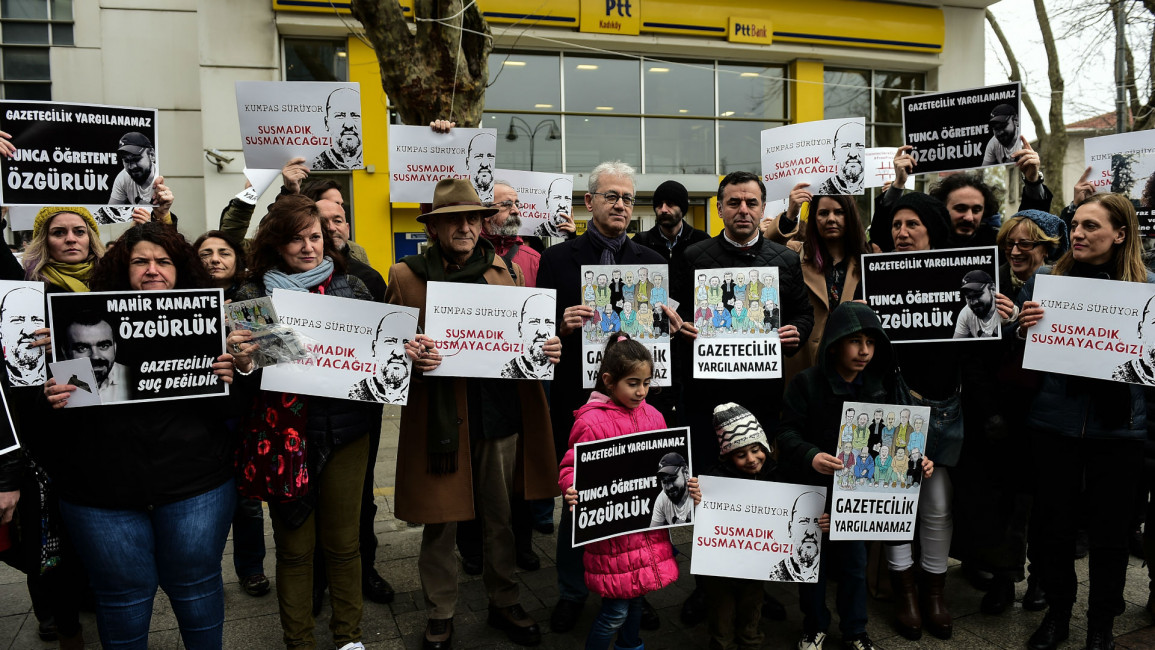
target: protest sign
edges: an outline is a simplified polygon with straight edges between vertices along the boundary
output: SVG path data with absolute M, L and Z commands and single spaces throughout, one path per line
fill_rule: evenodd
M 7 398 L 4 391 L 0 391 L 0 404 L 3 408 L 4 414 L 3 418 L 0 418 L 0 455 L 6 454 L 20 448 L 20 444 L 11 417 L 11 411 L 7 402 Z
M 307 358 L 309 354 L 305 342 L 293 329 L 280 324 L 271 298 L 267 296 L 243 301 L 234 301 L 226 305 L 225 312 L 226 325 L 229 332 L 236 330 L 250 330 L 255 348 L 249 353 L 254 368 L 262 368 Z
M 1155 285 L 1141 283 L 1037 274 L 1032 300 L 1039 302 L 1044 311 L 1043 318 L 1028 330 L 1023 363 L 1024 368 L 1102 379 L 1155 386 Z
M 363 168 L 363 144 L 359 82 L 262 81 L 236 81 L 238 116 L 246 167 L 258 169 L 280 169 L 293 157 L 304 157 L 312 170 L 350 170 Z
M 44 282 L 0 281 L 0 343 L 3 347 L 3 355 L 10 386 L 16 387 L 39 386 L 46 382 L 45 366 L 46 346 L 31 346 L 32 343 L 44 337 L 33 333 L 47 326 L 44 297 Z
M 236 198 L 250 205 L 256 205 L 257 202 L 264 193 L 282 173 L 280 169 L 257 169 L 245 167 L 242 171 L 250 185 L 235 196 Z
M 497 180 L 509 183 L 517 193 L 519 205 L 518 211 L 521 224 L 518 234 L 542 237 L 562 237 L 562 232 L 558 226 L 567 221 L 566 217 L 572 214 L 573 175 L 499 169 L 495 171 Z
M 997 248 L 984 247 L 886 253 L 864 255 L 862 281 L 864 298 L 877 314 L 892 343 L 925 342 L 1001 338 L 1000 318 L 995 305 L 995 294 L 999 292 Z
M 554 365 L 543 352 L 546 341 L 555 336 L 556 294 L 555 290 L 524 287 L 482 285 L 447 282 L 428 282 L 425 333 L 434 340 L 442 358 L 440 366 L 425 375 L 434 376 L 549 380 L 553 378 Z
M 689 477 L 694 476 L 690 463 L 688 427 L 646 432 L 575 444 L 574 449 L 574 488 L 579 492 L 578 502 L 573 511 L 574 522 L 572 544 L 577 546 L 633 532 L 693 524 L 694 505 L 688 489 Z
M 81 206 L 89 211 L 98 225 L 106 225 L 132 222 L 133 210 L 143 209 L 151 215 L 152 210 L 151 206 Z M 18 205 L 9 207 L 9 218 L 13 231 L 28 230 L 33 230 L 35 218 L 40 209 L 45 206 Z
M 923 477 L 921 462 L 926 456 L 931 412 L 929 407 L 871 403 L 845 402 L 843 406 L 844 421 L 839 425 L 838 448 L 826 451 L 843 462 L 844 468 L 834 474 L 830 534 L 830 540 L 878 540 L 907 541 L 912 539 L 916 519 L 920 485 Z
M 1140 233 L 1146 236 L 1155 236 L 1155 129 L 1117 134 L 1088 139 L 1084 142 L 1086 166 L 1091 168 L 1089 182 L 1100 192 L 1121 193 L 1136 203 L 1139 220 Z
M 695 513 L 691 574 L 771 581 L 816 583 L 818 578 L 822 534 L 818 522 L 825 509 L 826 488 L 820 487 L 710 476 L 699 476 L 702 501 Z
M 864 117 L 808 122 L 778 127 L 761 132 L 762 172 L 768 200 L 788 197 L 793 186 L 799 183 L 808 183 L 813 194 L 840 195 L 860 195 L 864 193 L 866 132 Z
M 917 163 L 913 173 L 946 172 L 1009 164 L 1014 162 L 1012 154 L 1021 148 L 1020 131 L 1020 107 L 1021 85 L 1017 82 L 993 86 L 929 94 L 905 96 L 901 98 L 904 135 L 904 143 L 913 146 L 911 153 Z
M 101 399 L 91 360 L 85 356 L 77 359 L 55 362 L 49 364 L 53 377 L 58 385 L 67 384 L 76 386 L 76 390 L 70 394 L 63 408 L 74 408 L 101 405 Z
M 594 317 L 584 319 L 582 328 L 583 388 L 594 388 L 598 380 L 597 374 L 606 343 L 614 332 L 625 332 L 648 348 L 654 360 L 654 373 L 651 386 L 671 386 L 669 318 L 658 307 L 669 303 L 667 265 L 582 265 L 581 303 L 595 309 Z
M 4 205 L 150 205 L 153 194 L 153 182 L 158 174 L 159 148 L 155 109 L 69 103 L 2 100 L 3 114 L 0 129 L 12 134 L 16 150 L 11 157 L 0 157 L 0 202 Z
M 888 182 L 894 182 L 895 176 L 893 161 L 897 151 L 897 147 L 866 148 L 865 158 L 866 176 L 864 187 L 869 188 L 881 188 Z
M 389 140 L 390 201 L 395 202 L 431 202 L 437 182 L 445 178 L 470 179 L 482 202 L 492 202 L 496 163 L 496 129 L 472 128 L 454 128 L 448 133 L 437 133 L 424 126 L 389 125 Z
M 385 304 L 370 301 L 275 289 L 272 298 L 279 323 L 292 328 L 305 339 L 309 357 L 263 369 L 262 389 L 291 393 L 402 405 L 407 402 L 411 373 L 411 362 L 403 346 L 416 336 L 419 309 Z
M 700 332 L 694 343 L 694 378 L 724 379 L 781 378 L 781 348 L 778 332 L 781 322 L 778 269 L 774 267 L 717 268 L 697 271 L 693 292 L 695 303 L 694 324 Z
M 213 371 L 212 364 L 224 353 L 223 294 L 221 289 L 188 289 L 165 291 L 131 291 L 49 294 L 49 323 L 53 333 L 54 361 L 88 358 L 91 362 L 102 404 L 156 401 L 228 394 L 228 387 Z

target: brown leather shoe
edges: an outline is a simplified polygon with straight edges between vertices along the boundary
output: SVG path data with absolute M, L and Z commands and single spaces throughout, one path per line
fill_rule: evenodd
M 946 640 L 952 637 L 952 618 L 945 601 L 945 589 L 946 573 L 936 574 L 923 572 L 924 585 L 921 591 L 921 606 L 925 619 L 925 627 L 933 636 Z
M 428 621 L 423 640 L 423 650 L 449 650 L 452 646 L 453 624 L 453 618 L 448 619 L 429 619 Z
M 918 640 L 922 633 L 922 620 L 919 605 L 918 590 L 915 569 L 911 567 L 903 571 L 890 570 L 895 612 L 895 628 L 898 633 L 909 640 Z
M 524 646 L 534 646 L 541 643 L 541 633 L 537 624 L 524 610 L 519 603 L 506 607 L 496 607 L 490 604 L 488 620 L 488 624 L 504 632 L 512 643 Z

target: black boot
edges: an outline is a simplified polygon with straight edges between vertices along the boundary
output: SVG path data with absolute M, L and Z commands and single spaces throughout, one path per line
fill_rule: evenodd
M 980 607 L 981 613 L 989 615 L 999 615 L 1006 611 L 1014 602 L 1015 591 L 1013 581 L 1009 578 L 997 575 L 987 592 L 982 598 Z
M 707 614 L 707 606 L 705 600 L 705 591 L 700 587 L 696 587 L 684 603 L 681 612 L 680 616 L 683 622 L 689 626 L 694 626 L 704 620 Z
M 1054 650 L 1069 637 L 1070 613 L 1060 614 L 1052 610 L 1046 614 L 1040 625 L 1029 639 L 1027 645 L 1033 650 Z
M 1086 640 L 1086 650 L 1114 650 L 1115 646 L 1113 638 L 1113 632 L 1110 626 L 1105 627 L 1095 626 L 1088 630 Z
M 1023 610 L 1034 612 L 1041 611 L 1047 608 L 1047 603 L 1044 591 L 1041 584 L 1041 580 L 1034 575 L 1029 575 L 1027 581 L 1027 589 L 1022 601 Z

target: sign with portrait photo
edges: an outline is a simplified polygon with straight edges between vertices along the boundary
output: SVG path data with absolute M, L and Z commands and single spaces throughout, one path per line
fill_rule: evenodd
M 561 237 L 564 233 L 558 228 L 572 212 L 573 175 L 526 171 L 497 169 L 495 172 L 497 180 L 509 183 L 517 193 L 519 205 L 518 209 L 521 226 L 516 234 L 542 237 Z
M 912 539 L 916 521 L 920 486 L 923 479 L 921 461 L 928 456 L 928 435 L 931 413 L 930 407 L 871 403 L 845 402 L 842 407 L 844 417 L 838 432 L 839 449 L 826 451 L 842 461 L 844 468 L 834 474 L 830 530 L 830 540 L 874 540 L 907 541 Z
M 549 380 L 553 378 L 554 365 L 544 353 L 543 347 L 556 333 L 556 291 L 551 289 L 470 284 L 451 282 L 429 282 L 427 287 L 425 331 L 435 342 L 442 359 L 438 368 L 425 374 L 435 376 Z
M 1092 168 L 1088 181 L 1100 192 L 1121 193 L 1136 203 L 1141 234 L 1148 237 L 1155 236 L 1155 129 L 1088 138 L 1084 143 L 1086 166 Z
M 405 343 L 413 339 L 417 330 L 418 309 L 361 300 L 279 289 L 274 289 L 272 299 L 278 323 L 291 328 L 304 339 L 308 357 L 264 368 L 261 386 L 264 390 L 392 404 L 406 405 L 412 371 L 411 360 L 404 350 Z
M 710 476 L 699 476 L 702 501 L 695 513 L 691 574 L 784 582 L 816 583 L 818 578 L 822 535 L 818 522 L 825 509 L 826 489 L 821 487 Z
M 312 170 L 330 171 L 363 169 L 363 140 L 360 87 L 358 82 L 259 81 L 236 81 L 236 101 L 246 167 L 260 169 L 280 169 L 293 157 L 304 157 Z
M 911 153 L 917 164 L 912 171 L 917 174 L 966 170 L 1014 163 L 1013 154 L 1021 148 L 1020 109 L 1021 84 L 1014 82 L 980 88 L 905 96 L 901 97 L 904 143 L 913 147 Z
M 1023 363 L 1023 368 L 1101 379 L 1155 386 L 1155 284 L 1037 274 L 1032 300 L 1040 303 L 1044 311 L 1043 319 L 1028 330 Z
M 649 348 L 654 361 L 654 374 L 650 386 L 671 386 L 671 377 L 669 319 L 658 306 L 670 304 L 667 264 L 655 265 L 583 265 L 580 293 L 582 304 L 595 309 L 595 316 L 584 320 L 582 328 L 583 388 L 594 388 L 598 381 L 597 373 L 607 341 L 616 333 L 623 332 Z
M 694 323 L 699 332 L 694 344 L 694 378 L 730 379 L 780 378 L 782 374 L 781 362 L 782 354 L 778 330 L 781 320 L 778 268 L 774 267 L 697 269 L 693 289 L 695 305 Z
M 862 288 L 864 298 L 877 314 L 892 343 L 951 341 L 968 341 L 1001 338 L 1001 321 L 995 302 L 999 287 L 997 247 L 984 247 L 870 254 L 863 256 Z
M 768 200 L 786 198 L 797 183 L 809 183 L 812 194 L 837 195 L 860 195 L 864 193 L 866 135 L 865 118 L 846 118 L 808 122 L 778 127 L 761 131 L 761 152 L 762 176 Z
M 3 347 L 4 360 L 10 387 L 42 386 L 46 380 L 45 364 L 48 347 L 30 345 L 47 335 L 34 332 L 48 327 L 45 313 L 44 282 L 10 281 L 0 281 L 0 343 Z
M 153 197 L 153 183 L 158 174 L 159 150 L 156 109 L 56 102 L 0 100 L 0 129 L 10 134 L 17 151 L 10 157 L 0 156 L 0 205 L 51 205 L 150 205 Z
M 389 125 L 389 137 L 390 201 L 396 202 L 428 203 L 432 201 L 435 187 L 440 180 L 447 178 L 470 180 L 483 203 L 492 201 L 496 166 L 496 129 L 476 128 L 454 128 L 448 133 L 438 133 L 426 126 Z
M 577 546 L 633 532 L 693 524 L 694 504 L 688 488 L 688 479 L 694 476 L 690 462 L 688 427 L 632 434 L 576 444 L 574 448 L 574 488 L 578 493 L 578 503 L 573 510 L 574 522 L 572 544 Z
M 130 291 L 48 294 L 49 326 L 52 331 L 54 362 L 84 358 L 90 361 L 102 405 L 228 395 L 228 387 L 213 371 L 212 365 L 224 352 L 225 330 L 222 309 L 224 302 L 222 289 L 188 289 L 161 291 Z

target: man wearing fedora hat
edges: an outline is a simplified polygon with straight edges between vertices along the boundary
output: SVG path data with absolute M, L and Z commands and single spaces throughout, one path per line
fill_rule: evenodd
M 483 580 L 489 600 L 489 624 L 505 632 L 511 641 L 524 646 L 540 643 L 540 629 L 519 604 L 518 583 L 514 580 L 515 548 L 510 501 L 514 493 L 529 499 L 554 497 L 557 493 L 557 467 L 545 395 L 539 380 L 449 378 L 424 376 L 441 363 L 436 347 L 426 346 L 415 363 L 408 402 L 402 411 L 398 449 L 395 513 L 400 520 L 424 524 L 418 566 L 428 614 L 423 647 L 429 650 L 450 648 L 458 594 L 457 565 L 454 550 L 457 522 L 480 517 L 484 532 Z M 427 282 L 434 281 L 517 286 L 523 273 L 514 264 L 518 283 L 491 243 L 480 237 L 483 220 L 497 210 L 484 206 L 468 179 L 444 179 L 436 185 L 431 210 L 417 218 L 424 225 L 431 244 L 423 254 L 407 256 L 389 270 L 387 302 L 419 308 L 419 326 L 425 326 Z M 555 336 L 544 345 L 544 352 L 554 363 L 560 357 L 561 341 Z

